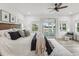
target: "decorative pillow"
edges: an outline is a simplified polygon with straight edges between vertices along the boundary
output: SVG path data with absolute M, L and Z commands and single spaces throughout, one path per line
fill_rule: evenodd
M 22 30 L 20 30 L 18 31 L 21 36 L 21 37 L 25 37 L 24 31 Z
M 8 32 L 6 32 L 4 33 L 5 37 L 7 37 L 8 39 L 12 39 L 11 38 Z
M 23 30 L 26 38 L 28 36 L 30 35 L 30 32 L 25 30 Z
M 16 40 L 21 37 L 21 36 L 18 31 L 14 32 L 7 32 L 9 33 L 12 40 Z

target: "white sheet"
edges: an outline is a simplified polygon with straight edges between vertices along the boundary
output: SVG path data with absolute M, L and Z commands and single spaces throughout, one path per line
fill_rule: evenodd
M 73 54 L 65 48 L 54 39 L 49 39 L 55 47 L 52 53 L 51 54 L 51 55 L 58 56 L 72 56 Z
M 0 53 L 4 56 L 36 56 L 35 52 L 30 50 L 31 46 L 31 41 L 33 37 L 33 35 L 30 36 L 25 38 L 20 38 L 16 40 L 11 40 L 4 37 L 5 38 L 1 37 L 0 40 Z M 50 41 L 52 42 L 52 43 L 55 47 L 55 48 L 51 55 L 62 56 L 64 55 L 65 56 L 69 55 L 67 56 L 73 55 L 71 53 L 62 46 L 54 39 Z

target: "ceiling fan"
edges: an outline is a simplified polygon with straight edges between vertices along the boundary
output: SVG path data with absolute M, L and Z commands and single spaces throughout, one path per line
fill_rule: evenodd
M 52 5 L 50 8 L 47 9 L 55 10 L 55 11 L 59 12 L 60 9 L 67 8 L 69 6 L 62 6 L 62 3 L 55 3 L 54 6 L 55 6 L 54 9 Z

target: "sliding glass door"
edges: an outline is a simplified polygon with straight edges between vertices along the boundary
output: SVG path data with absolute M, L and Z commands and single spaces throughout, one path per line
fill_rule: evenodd
M 42 30 L 44 35 L 48 37 L 52 37 L 55 36 L 56 32 L 56 20 L 54 19 L 50 19 L 52 20 L 44 20 L 42 24 Z

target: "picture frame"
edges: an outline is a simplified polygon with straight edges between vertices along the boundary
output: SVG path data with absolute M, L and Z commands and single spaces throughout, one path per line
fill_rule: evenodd
M 15 23 L 16 21 L 16 17 L 14 15 L 10 14 L 9 18 L 10 16 L 10 21 L 11 23 Z
M 2 20 L 0 21 L 5 22 L 9 22 L 9 13 L 3 10 L 1 10 L 2 16 Z

